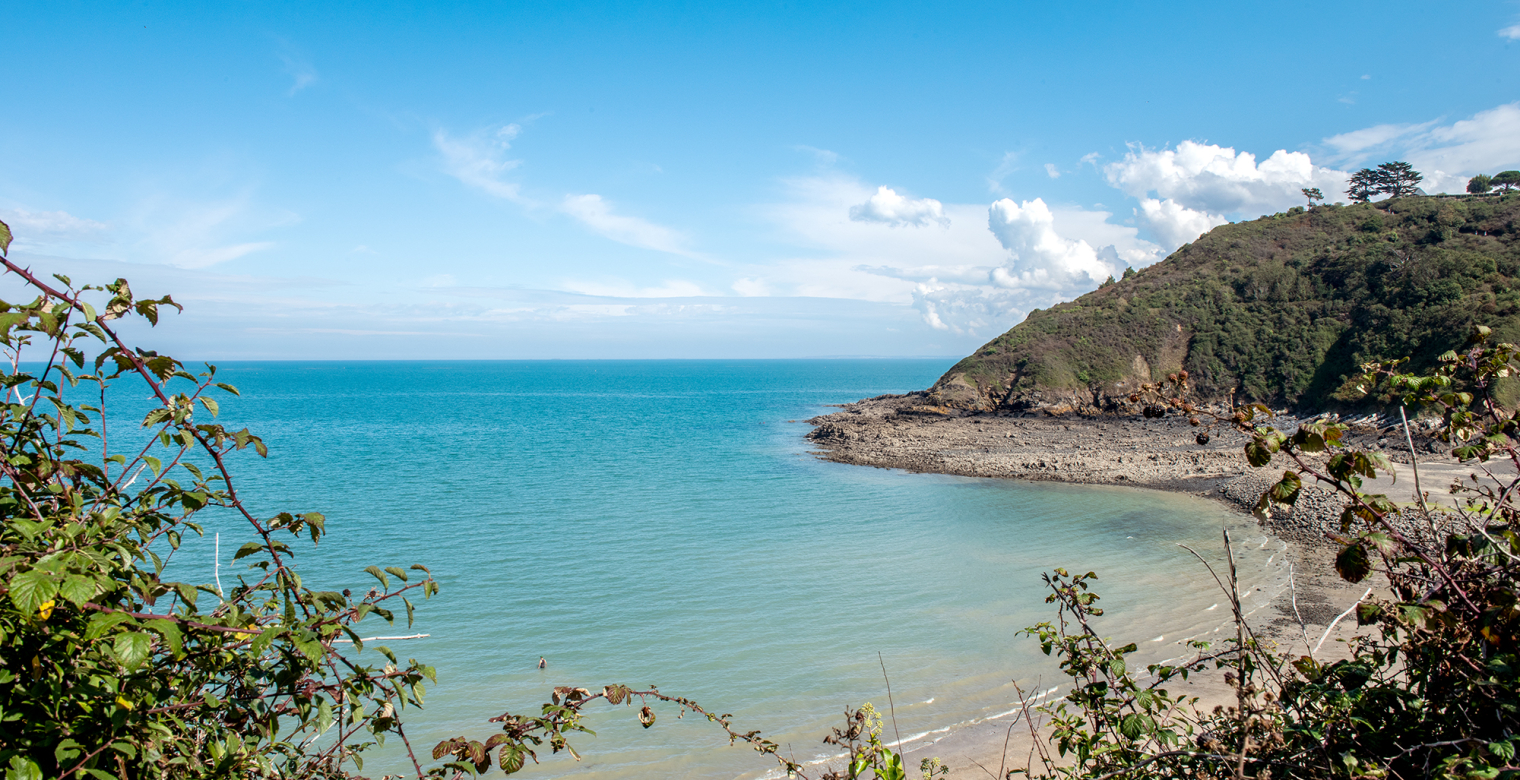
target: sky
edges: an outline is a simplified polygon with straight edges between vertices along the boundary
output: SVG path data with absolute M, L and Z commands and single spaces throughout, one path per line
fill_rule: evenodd
M 17 236 L 10 257 L 39 271 L 97 283 L 124 276 L 140 294 L 172 294 L 187 310 L 134 337 L 150 347 L 192 359 L 765 358 L 965 355 L 1038 309 L 1081 295 L 1127 267 L 1144 268 L 1214 226 L 1302 205 L 1305 186 L 1342 201 L 1348 171 L 1400 159 L 1424 172 L 1427 192 L 1461 192 L 1470 175 L 1520 168 L 1520 2 L 1157 3 L 278 3 L 0 3 L 6 38 L 0 64 L 0 216 Z M 22 295 L 13 278 L 0 281 L 0 298 Z

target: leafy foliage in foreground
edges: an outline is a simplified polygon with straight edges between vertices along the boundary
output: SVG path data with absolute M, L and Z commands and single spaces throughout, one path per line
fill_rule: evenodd
M 1159 263 L 1071 302 L 1031 313 L 1026 320 L 956 364 L 933 388 L 932 397 L 949 406 L 986 410 L 1063 404 L 1081 408 L 1114 408 L 1139 385 L 1185 368 L 1194 378 L 1193 389 L 1199 402 L 1258 402 L 1318 409 L 1360 402 L 1353 389 L 1362 364 L 1410 356 L 1414 370 L 1429 370 L 1443 352 L 1461 346 L 1463 336 L 1477 320 L 1489 324 L 1501 338 L 1520 340 L 1520 194 L 1469 198 L 1407 197 L 1365 205 L 1316 207 L 1218 227 Z
M 1520 346 L 1490 342 L 1491 330 L 1477 327 L 1468 348 L 1440 356 L 1438 369 L 1420 374 L 1405 373 L 1402 361 L 1368 366 L 1364 388 L 1397 394 L 1404 403 L 1435 408 L 1443 414 L 1442 434 L 1460 460 L 1471 462 L 1487 477 L 1450 486 L 1459 505 L 1440 509 L 1420 497 L 1416 507 L 1402 511 L 1384 495 L 1363 491 L 1364 480 L 1392 467 L 1382 453 L 1343 448 L 1344 426 L 1323 422 L 1305 423 L 1289 434 L 1270 426 L 1265 406 L 1245 407 L 1224 420 L 1248 435 L 1247 457 L 1255 467 L 1286 463 L 1282 478 L 1263 496 L 1259 511 L 1296 503 L 1306 481 L 1327 486 L 1346 498 L 1335 567 L 1351 583 L 1374 578 L 1387 592 L 1353 604 L 1357 622 L 1369 629 L 1348 641 L 1349 658 L 1327 663 L 1304 631 L 1304 654 L 1270 649 L 1253 635 L 1241 612 L 1232 560 L 1226 576 L 1216 576 L 1234 608 L 1235 638 L 1175 667 L 1151 666 L 1144 680 L 1125 664 L 1135 645 L 1117 646 L 1099 637 L 1091 619 L 1102 614 L 1088 585 L 1094 574 L 1047 577 L 1061 620 L 1031 628 L 1047 653 L 1057 654 L 1074 687 L 1062 701 L 1042 708 L 1056 738 L 1054 754 L 1037 738 L 1042 777 L 1074 778 L 1520 778 L 1520 586 L 1520 498 L 1520 414 L 1498 404 L 1494 384 L 1520 371 Z M 1209 666 L 1222 669 L 1235 694 L 1233 706 L 1202 710 L 1196 701 L 1170 696 L 1165 686 Z M 1148 388 L 1182 408 L 1187 378 L 1183 376 L 1170 387 Z

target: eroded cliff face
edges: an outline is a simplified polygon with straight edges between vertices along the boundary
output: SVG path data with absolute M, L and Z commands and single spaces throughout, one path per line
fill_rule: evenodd
M 1047 365 L 1031 366 L 1028 360 L 999 375 L 987 372 L 985 364 L 966 370 L 951 369 L 926 394 L 927 405 L 977 412 L 1046 412 L 1052 414 L 1138 413 L 1143 405 L 1128 399 L 1148 384 L 1158 382 L 1183 368 L 1188 354 L 1189 333 L 1175 323 L 1170 334 L 1149 357 L 1136 351 L 1116 377 L 1083 385 L 1061 387 L 1040 381 L 1040 377 L 1058 373 Z

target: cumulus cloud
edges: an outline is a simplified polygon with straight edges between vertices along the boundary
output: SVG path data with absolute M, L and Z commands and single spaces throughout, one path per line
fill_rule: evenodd
M 1048 176 L 1053 179 L 1060 178 L 1061 172 L 1055 164 L 1051 163 L 1045 163 L 1044 168 Z
M 992 204 L 989 209 L 989 229 L 1011 256 L 1010 261 L 992 271 L 991 280 L 995 286 L 1007 288 L 1045 288 L 1067 291 L 1077 287 L 1097 284 L 1117 270 L 1099 259 L 1098 251 L 1084 240 L 1075 240 L 1061 236 L 1054 227 L 1054 215 L 1041 198 L 1019 204 L 1005 198 Z
M 463 137 L 455 137 L 440 129 L 434 132 L 433 140 L 435 148 L 442 156 L 442 170 L 466 185 L 496 197 L 527 205 L 529 201 L 520 195 L 520 184 L 505 179 L 505 175 L 519 166 L 522 161 L 506 158 L 506 152 L 511 149 L 511 143 L 522 130 L 518 124 L 509 124 L 490 132 L 482 132 Z
M 627 245 L 690 256 L 691 252 L 686 247 L 686 237 L 678 231 L 638 218 L 614 213 L 611 204 L 595 193 L 582 195 L 567 195 L 559 206 L 562 212 L 578 220 L 602 236 Z
M 1177 247 L 1190 242 L 1214 227 L 1229 222 L 1223 216 L 1187 208 L 1173 199 L 1159 200 L 1145 197 L 1140 203 L 1139 215 L 1163 244 L 1169 247 Z
M 1251 217 L 1283 210 L 1302 201 L 1301 189 L 1317 187 L 1330 194 L 1343 191 L 1348 175 L 1344 172 L 1314 165 L 1308 153 L 1278 150 L 1259 164 L 1254 154 L 1212 144 L 1184 141 L 1174 149 L 1153 150 L 1133 146 L 1123 160 L 1104 165 L 1103 172 L 1110 184 L 1142 202 L 1137 214 L 1169 250 L 1189 241 L 1204 230 L 1227 221 L 1231 215 Z
M 941 202 L 930 198 L 914 199 L 906 198 L 887 186 L 880 186 L 877 191 L 864 202 L 849 209 L 849 219 L 859 222 L 878 222 L 896 227 L 903 226 L 923 227 L 934 224 L 947 228 L 951 225 Z
M 1510 40 L 1520 40 L 1520 24 L 1516 24 L 1502 29 L 1497 32 L 1500 36 Z

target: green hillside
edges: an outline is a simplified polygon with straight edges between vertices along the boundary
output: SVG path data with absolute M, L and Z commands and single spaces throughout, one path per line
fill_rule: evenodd
M 1316 207 L 1218 227 L 1149 268 L 1067 303 L 1037 312 L 958 363 L 930 390 L 935 403 L 967 409 L 1115 410 L 1138 384 L 1186 367 L 1205 400 L 1253 400 L 1302 408 L 1331 408 L 1350 400 L 1344 387 L 1364 361 L 1412 356 L 1416 368 L 1432 363 L 1438 354 L 1459 345 L 1473 323 L 1488 324 L 1502 340 L 1520 341 L 1520 192 L 1498 197 L 1410 197 L 1370 204 Z

